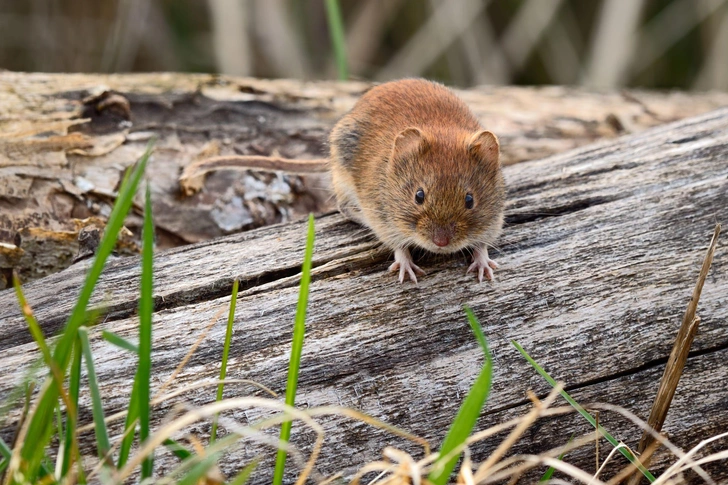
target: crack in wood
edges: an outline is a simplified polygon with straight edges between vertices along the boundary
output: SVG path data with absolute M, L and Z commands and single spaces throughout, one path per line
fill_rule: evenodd
M 532 212 L 510 211 L 505 214 L 505 223 L 511 225 L 523 224 L 540 220 L 549 217 L 557 217 L 566 215 L 585 210 L 596 206 L 609 203 L 620 199 L 620 197 L 614 196 L 598 196 L 574 201 L 563 205 L 552 207 L 541 207 L 535 208 Z

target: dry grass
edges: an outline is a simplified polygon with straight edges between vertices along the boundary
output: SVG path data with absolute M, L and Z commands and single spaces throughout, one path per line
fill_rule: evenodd
M 231 447 L 240 440 L 251 441 L 276 449 L 286 449 L 299 471 L 296 482 L 301 485 L 310 479 L 315 483 L 326 484 L 343 477 L 353 485 L 371 485 L 426 484 L 428 474 L 433 471 L 439 457 L 436 452 L 431 452 L 428 441 L 355 410 L 337 407 L 321 407 L 304 410 L 295 409 L 274 399 L 251 397 L 231 398 L 194 409 L 182 404 L 174 406 L 173 413 L 184 412 L 160 428 L 113 478 L 119 481 L 130 479 L 142 461 L 168 438 L 177 438 L 189 426 L 200 421 L 210 420 L 218 413 L 235 409 L 258 408 L 278 413 L 253 425 L 244 425 L 228 417 L 220 417 L 220 424 L 230 433 L 204 450 L 203 457 Z M 541 419 L 572 414 L 576 411 L 570 407 L 551 407 L 561 388 L 556 388 L 542 401 L 531 395 L 532 407 L 529 413 L 473 434 L 455 453 L 465 455 L 456 478 L 460 484 L 519 483 L 519 479 L 533 480 L 534 469 L 552 467 L 576 482 L 598 485 L 619 483 L 635 471 L 635 467 L 629 463 L 609 479 L 601 477 L 602 470 L 609 464 L 618 459 L 615 447 L 596 473 L 586 471 L 556 458 L 561 454 L 582 448 L 595 446 L 595 436 L 592 432 L 576 437 L 569 443 L 537 455 L 519 454 L 508 456 L 525 432 Z M 388 447 L 383 450 L 383 459 L 365 464 L 353 476 L 343 472 L 324 477 L 316 469 L 317 460 L 322 451 L 325 435 L 324 428 L 315 418 L 332 415 L 343 416 L 389 432 L 394 436 L 403 437 L 421 446 L 422 456 L 417 457 L 395 448 Z M 616 413 L 633 422 L 637 430 L 643 430 L 653 438 L 654 443 L 641 458 L 649 457 L 661 445 L 674 456 L 674 461 L 654 483 L 658 485 L 680 483 L 685 472 L 693 469 L 707 484 L 716 484 L 700 466 L 715 461 L 728 459 L 728 448 L 702 457 L 697 454 L 707 445 L 728 437 L 728 432 L 706 439 L 686 453 L 650 428 L 648 424 L 624 408 L 605 404 L 589 404 L 590 409 Z M 287 419 L 298 421 L 316 434 L 315 444 L 306 452 L 290 443 L 284 443 L 264 431 L 278 426 Z M 482 463 L 474 463 L 469 448 L 486 439 L 507 432 L 506 436 Z M 216 387 L 217 381 L 196 384 L 175 391 L 154 401 L 157 405 L 167 400 L 204 385 Z M 161 480 L 166 481 L 184 469 L 177 469 Z M 109 417 L 109 421 L 122 419 L 123 413 Z

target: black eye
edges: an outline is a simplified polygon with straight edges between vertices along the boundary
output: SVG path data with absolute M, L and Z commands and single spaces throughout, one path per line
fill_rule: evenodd
M 425 195 L 423 188 L 419 188 L 416 193 L 415 196 L 415 200 L 416 204 L 420 205 L 424 203 L 424 199 Z
M 466 194 L 465 199 L 465 207 L 468 209 L 472 209 L 474 205 L 474 199 L 472 195 L 470 194 Z

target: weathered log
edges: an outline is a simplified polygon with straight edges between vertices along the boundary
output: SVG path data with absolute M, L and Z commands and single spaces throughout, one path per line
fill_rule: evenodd
M 418 283 L 400 285 L 386 271 L 388 257 L 363 229 L 335 214 L 318 217 L 313 279 L 297 402 L 302 406 L 338 405 L 351 406 L 438 444 L 482 364 L 482 354 L 466 322 L 461 305 L 469 305 L 481 321 L 493 352 L 495 371 L 492 392 L 477 427 L 482 429 L 528 409 L 527 389 L 545 395 L 549 389 L 509 343 L 516 340 L 581 402 L 605 402 L 624 407 L 645 419 L 716 221 L 724 223 L 728 208 L 728 108 L 567 153 L 504 168 L 509 189 L 506 230 L 495 258 L 501 264 L 496 283 L 477 284 L 472 274 L 466 276 L 467 257 L 425 257 L 421 265 L 429 274 Z M 232 281 L 237 277 L 241 284 L 228 376 L 258 381 L 280 393 L 284 388 L 306 224 L 297 221 L 158 253 L 155 263 L 154 386 L 164 381 L 198 337 L 228 304 Z M 720 243 L 697 312 L 703 320 L 663 431 L 684 450 L 728 427 L 728 273 L 726 245 Z M 107 318 L 90 333 L 107 413 L 126 409 L 135 359 L 99 339 L 100 329 L 108 328 L 130 339 L 135 339 L 139 260 L 125 257 L 108 265 L 94 296 L 94 304 L 108 307 Z M 367 461 L 378 459 L 384 446 L 392 444 L 422 456 L 417 446 L 341 416 L 323 419 L 327 439 L 316 469 L 325 475 L 340 471 L 350 474 Z M 0 292 L 0 397 L 6 396 L 37 355 L 10 290 Z M 47 333 L 56 332 L 69 312 L 86 270 L 78 265 L 25 286 L 26 296 Z M 177 388 L 217 376 L 225 324 L 215 324 L 173 386 Z M 548 419 L 528 432 L 513 452 L 537 452 L 564 444 L 573 432 L 587 432 L 588 426 L 575 418 Z M 604 411 L 600 421 L 617 437 L 635 448 L 643 431 Z M 253 445 L 232 451 L 223 461 L 222 470 L 230 474 L 261 450 Z M 567 460 L 593 472 L 594 456 L 587 450 L 567 455 Z M 210 389 L 188 391 L 182 399 L 196 406 L 213 400 Z M 498 442 L 494 438 L 473 447 L 473 459 L 483 460 Z M 255 409 L 227 413 L 244 424 L 267 414 Z M 310 450 L 312 435 L 294 428 L 293 443 Z M 705 466 L 715 479 L 728 480 L 726 462 Z M 670 463 L 667 453 L 659 451 L 651 467 L 657 474 Z M 257 472 L 255 484 L 269 481 L 269 460 Z M 167 470 L 175 460 L 162 454 L 157 463 Z M 83 396 L 83 420 L 89 421 L 89 396 Z M 230 386 L 228 396 L 249 393 L 247 388 Z M 191 431 L 204 438 L 210 427 L 200 424 Z M 155 413 L 155 423 L 162 419 L 167 406 Z
M 331 126 L 370 84 L 278 81 L 177 74 L 101 75 L 33 74 L 2 72 L 0 76 L 0 224 L 0 260 L 0 289 L 7 286 L 12 269 L 17 269 L 25 282 L 67 268 L 79 248 L 75 239 L 86 218 L 105 218 L 124 169 L 136 160 L 153 134 L 160 135 L 154 159 L 147 169 L 154 194 L 158 244 L 163 248 L 194 242 L 276 222 L 297 220 L 311 211 L 324 212 L 331 207 L 327 184 L 318 177 L 304 178 L 222 172 L 209 176 L 204 193 L 181 198 L 176 184 L 180 169 L 195 159 L 220 153 L 264 154 L 279 153 L 287 157 L 308 158 L 326 155 L 325 138 Z M 486 87 L 459 92 L 487 127 L 500 136 L 505 164 L 547 156 L 573 147 L 709 111 L 728 103 L 726 93 L 657 93 L 632 90 L 619 93 L 600 93 L 571 88 Z M 130 217 L 126 224 L 138 236 L 139 217 Z M 136 251 L 136 238 L 126 238 L 122 250 Z

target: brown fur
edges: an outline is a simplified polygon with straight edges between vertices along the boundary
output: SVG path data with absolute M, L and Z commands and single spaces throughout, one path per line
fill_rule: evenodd
M 337 124 L 330 135 L 330 165 L 335 193 L 342 212 L 371 228 L 382 242 L 392 248 L 404 248 L 415 245 L 434 252 L 454 252 L 468 246 L 492 244 L 502 229 L 505 188 L 498 158 L 498 141 L 492 133 L 485 131 L 465 104 L 447 88 L 439 84 L 419 79 L 407 79 L 383 84 L 369 90 Z M 420 187 L 424 190 L 425 198 L 422 206 L 415 203 L 415 194 Z M 436 234 L 451 241 L 444 247 L 437 246 L 433 240 Z M 465 198 L 469 192 L 474 198 L 474 208 L 466 209 Z

